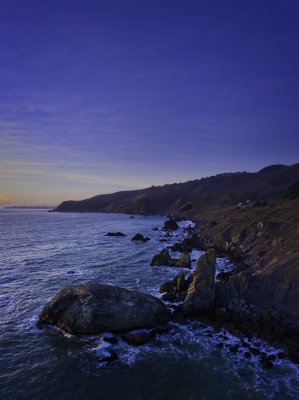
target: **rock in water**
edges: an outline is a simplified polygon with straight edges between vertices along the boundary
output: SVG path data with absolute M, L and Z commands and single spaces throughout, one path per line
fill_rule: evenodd
M 170 219 L 166 221 L 165 221 L 163 229 L 166 231 L 172 231 L 177 230 L 179 229 L 179 225 L 177 223 L 174 219 Z
M 187 268 L 191 268 L 191 259 L 188 253 L 187 252 L 183 252 L 180 256 L 176 264 L 177 267 Z
M 139 234 L 137 234 L 130 240 L 135 241 L 137 241 L 146 242 L 150 240 L 150 238 L 146 237 L 145 237 L 141 234 L 137 233 Z
M 150 295 L 113 286 L 98 284 L 85 284 L 83 285 L 73 285 L 60 290 L 50 303 L 43 309 L 40 315 L 38 324 L 47 324 L 56 325 L 66 332 L 73 334 L 94 334 L 102 332 L 124 332 L 141 328 L 152 328 L 158 325 L 167 323 L 170 319 L 170 314 L 165 305 L 158 299 Z
M 165 265 L 167 266 L 171 264 L 171 257 L 169 252 L 165 247 L 160 253 L 155 255 L 152 260 L 151 262 L 151 266 L 161 266 Z
M 189 287 L 185 301 L 182 308 L 182 312 L 186 315 L 193 314 L 210 311 L 214 308 L 215 298 L 215 283 L 216 261 L 216 254 L 214 249 L 210 249 L 198 259 L 196 263 L 196 268 L 193 274 L 193 281 Z
M 124 233 L 120 232 L 109 232 L 103 236 L 112 237 L 125 237 L 126 235 Z

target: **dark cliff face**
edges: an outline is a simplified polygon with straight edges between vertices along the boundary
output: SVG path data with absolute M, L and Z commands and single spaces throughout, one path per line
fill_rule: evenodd
M 289 187 L 299 180 L 299 163 L 288 167 L 279 165 L 267 167 L 256 173 L 228 173 L 178 184 L 173 184 L 132 191 L 125 191 L 104 195 L 100 195 L 81 201 L 65 201 L 58 206 L 55 211 L 64 212 L 107 212 L 144 213 L 183 216 L 194 218 L 198 217 L 202 211 L 214 207 L 226 207 L 248 201 L 279 199 Z
M 299 240 L 299 199 L 289 200 L 275 200 L 265 206 L 257 207 L 250 205 L 243 208 L 231 207 L 216 210 L 212 209 L 202 215 L 201 221 L 197 223 L 197 233 L 202 242 L 204 247 L 214 247 L 220 252 L 228 254 L 239 261 L 245 263 L 247 267 L 243 272 L 234 275 L 226 282 L 227 296 L 225 305 L 222 298 L 221 306 L 225 306 L 230 310 L 241 314 L 244 313 L 242 303 L 254 306 L 256 310 L 276 310 L 286 317 L 287 321 L 296 325 L 296 329 L 299 330 L 299 250 L 298 246 Z

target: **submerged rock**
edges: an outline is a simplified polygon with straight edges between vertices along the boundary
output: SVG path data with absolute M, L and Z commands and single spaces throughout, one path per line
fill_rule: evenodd
M 216 253 L 214 249 L 210 249 L 198 259 L 196 263 L 196 268 L 193 274 L 193 279 L 191 284 L 189 287 L 185 301 L 182 308 L 182 312 L 186 315 L 199 313 L 204 312 L 208 312 L 213 310 L 215 302 L 215 283 L 216 261 Z
M 146 242 L 150 240 L 150 238 L 146 237 L 145 237 L 141 234 L 137 233 L 131 240 L 133 241 L 137 241 Z
M 141 328 L 151 328 L 166 323 L 170 320 L 170 313 L 162 302 L 158 299 L 150 295 L 114 286 L 90 283 L 81 285 L 73 285 L 60 290 L 50 303 L 46 305 L 40 314 L 38 324 L 47 324 L 56 325 L 66 332 L 73 334 L 94 334 L 102 332 L 123 332 Z

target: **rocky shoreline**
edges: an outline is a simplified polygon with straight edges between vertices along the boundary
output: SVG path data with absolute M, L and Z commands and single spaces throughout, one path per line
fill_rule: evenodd
M 140 345 L 149 341 L 157 334 L 164 333 L 174 328 L 168 322 L 183 323 L 196 320 L 210 324 L 216 333 L 224 328 L 243 342 L 245 337 L 249 340 L 254 337 L 264 340 L 275 347 L 282 347 L 285 352 L 278 352 L 280 358 L 289 358 L 293 363 L 298 363 L 298 331 L 296 325 L 291 325 L 287 317 L 276 309 L 272 307 L 267 309 L 262 303 L 259 307 L 245 300 L 250 280 L 250 267 L 243 263 L 235 270 L 229 273 L 219 273 L 215 281 L 216 252 L 225 252 L 225 247 L 221 247 L 217 241 L 205 234 L 206 224 L 202 221 L 198 221 L 194 230 L 190 227 L 186 229 L 187 233 L 183 240 L 170 247 L 172 251 L 180 251 L 181 255 L 178 259 L 172 259 L 167 247 L 154 257 L 151 264 L 153 268 L 157 266 L 172 266 L 176 268 L 190 268 L 191 262 L 189 253 L 194 249 L 206 248 L 206 252 L 196 262 L 196 268 L 185 278 L 184 272 L 179 273 L 172 281 L 162 283 L 160 290 L 162 301 L 180 303 L 172 305 L 172 316 L 160 300 L 154 298 L 150 299 L 142 293 L 128 291 L 124 289 L 102 285 L 89 285 L 65 288 L 45 307 L 40 316 L 39 325 L 46 324 L 54 324 L 69 333 L 76 334 L 93 334 L 107 331 L 114 332 L 129 332 L 121 338 L 131 345 Z M 261 364 L 267 368 L 271 367 L 274 359 L 270 359 L 262 352 L 249 346 L 248 354 L 243 356 L 259 355 Z M 174 218 L 166 221 L 163 231 L 177 230 Z M 140 310 L 147 304 L 151 304 L 148 310 L 148 319 L 141 318 Z M 129 316 L 129 324 L 120 326 L 119 321 L 125 315 Z M 153 317 L 153 311 L 151 307 L 155 304 L 154 309 L 162 312 L 163 317 Z M 147 332 L 139 333 L 130 332 L 142 328 L 151 329 Z M 228 252 L 234 259 L 243 260 L 240 256 L 233 255 Z M 110 358 L 105 361 L 115 361 L 115 354 Z M 127 306 L 128 298 L 132 299 L 128 310 Z M 231 350 L 238 353 L 238 346 Z M 115 315 L 111 326 L 111 314 Z M 209 224 L 213 229 L 217 224 Z M 139 240 L 143 235 L 137 234 Z M 222 346 L 226 345 L 224 340 Z
M 206 250 L 213 247 L 218 255 L 222 254 L 238 263 L 239 268 L 232 273 L 223 273 L 219 275 L 216 287 L 216 305 L 225 308 L 235 317 L 257 320 L 266 315 L 276 319 L 275 324 L 283 325 L 285 330 L 294 334 L 299 333 L 299 169 L 299 163 L 288 166 L 282 165 L 272 165 L 254 173 L 227 173 L 178 184 L 159 186 L 133 191 L 129 191 L 97 196 L 81 201 L 69 201 L 61 203 L 54 211 L 61 212 L 113 212 L 135 214 L 159 214 L 196 221 L 196 229 L 184 240 L 174 246 L 169 250 L 189 253 L 192 248 Z M 179 260 L 174 259 L 164 251 L 164 260 L 153 259 L 152 263 L 156 265 L 160 263 L 175 266 Z M 181 266 L 186 263 L 188 257 L 184 256 Z M 168 243 L 166 236 L 159 241 Z
M 218 331 L 222 326 L 236 336 L 256 337 L 266 341 L 276 347 L 280 346 L 286 351 L 285 356 L 295 363 L 299 363 L 299 355 L 298 296 L 299 287 L 298 276 L 299 270 L 297 240 L 299 231 L 294 230 L 292 239 L 287 241 L 286 235 L 289 231 L 283 224 L 275 222 L 274 217 L 279 220 L 283 214 L 286 222 L 294 226 L 298 220 L 298 214 L 294 215 L 294 202 L 291 208 L 289 204 L 280 202 L 272 205 L 263 206 L 262 212 L 252 205 L 242 209 L 235 207 L 224 211 L 218 211 L 219 223 L 212 219 L 216 214 L 213 210 L 196 223 L 195 229 L 181 242 L 174 245 L 172 249 L 189 252 L 194 248 L 207 250 L 211 248 L 215 249 L 218 255 L 224 255 L 237 263 L 238 267 L 230 272 L 220 272 L 217 276 L 215 287 L 215 301 L 213 309 L 192 313 L 192 319 L 198 319 L 211 323 Z M 184 305 L 176 310 L 176 317 L 178 321 L 183 321 L 186 314 Z M 293 247 L 292 252 L 282 249 L 278 254 L 276 242 L 286 244 L 288 248 Z M 190 290 L 190 276 L 183 290 Z M 170 291 L 163 297 L 172 300 Z M 185 279 L 179 275 L 174 281 Z M 227 219 L 233 222 L 233 231 Z M 270 244 L 268 249 L 264 247 L 261 253 L 261 247 Z M 281 299 L 281 304 L 277 304 L 277 299 Z M 245 225 L 247 232 L 243 234 Z M 263 220 L 268 221 L 264 225 Z M 277 272 L 281 274 L 276 277 Z M 289 268 L 289 277 L 287 274 Z
M 225 254 L 230 258 L 238 262 L 239 268 L 231 273 L 219 274 L 219 280 L 216 285 L 216 307 L 225 308 L 231 317 L 232 322 L 223 324 L 232 330 L 241 331 L 250 336 L 254 335 L 263 339 L 276 346 L 281 345 L 291 360 L 298 363 L 299 355 L 299 257 L 298 249 L 299 237 L 299 201 L 295 199 L 291 201 L 277 201 L 258 208 L 252 205 L 241 209 L 237 207 L 223 210 L 211 210 L 197 223 L 196 232 L 200 244 L 203 249 L 213 246 L 218 253 Z

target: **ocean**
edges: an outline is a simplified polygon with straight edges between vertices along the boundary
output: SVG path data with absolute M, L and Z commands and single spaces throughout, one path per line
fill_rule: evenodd
M 117 400 L 121 398 L 131 400 L 205 400 L 258 399 L 289 400 L 298 399 L 298 367 L 286 360 L 275 361 L 273 369 L 265 370 L 259 365 L 258 357 L 244 358 L 242 347 L 237 354 L 232 353 L 227 345 L 219 349 L 218 344 L 226 337 L 226 344 L 240 343 L 238 339 L 223 330 L 215 334 L 209 325 L 196 322 L 178 324 L 175 331 L 159 335 L 146 345 L 133 347 L 120 340 L 113 347 L 119 357 L 117 361 L 110 363 L 100 363 L 99 358 L 108 344 L 102 341 L 102 335 L 79 337 L 65 334 L 57 328 L 51 327 L 37 328 L 36 323 L 41 309 L 60 289 L 68 285 L 89 282 L 110 284 L 158 295 L 160 283 L 177 275 L 180 269 L 168 267 L 150 267 L 151 257 L 161 249 L 180 240 L 184 234 L 184 228 L 191 222 L 185 221 L 180 223 L 180 229 L 165 243 L 159 242 L 165 233 L 152 228 L 163 226 L 165 218 L 158 216 L 136 216 L 132 218 L 123 214 L 81 213 L 49 213 L 44 210 L 0 210 L 0 398 L 6 400 L 39 400 L 43 399 L 76 400 Z M 279 351 L 254 338 L 252 343 L 270 355 Z M 220 257 L 217 261 L 217 270 L 227 270 L 234 267 L 228 260 Z M 131 237 L 139 232 L 152 239 L 146 243 L 132 242 Z M 104 237 L 108 231 L 122 231 L 127 237 Z M 192 254 L 193 260 L 202 253 L 198 251 Z

